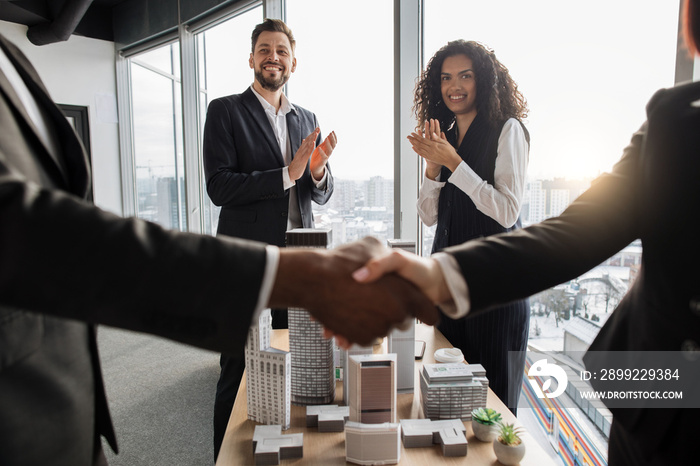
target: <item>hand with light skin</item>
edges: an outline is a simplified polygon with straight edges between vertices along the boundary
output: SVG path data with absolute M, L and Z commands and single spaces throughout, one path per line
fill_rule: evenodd
M 388 249 L 384 254 L 372 258 L 362 267 L 353 272 L 353 278 L 361 283 L 372 283 L 386 275 L 394 273 L 417 286 L 426 297 L 435 305 L 449 302 L 453 299 L 448 287 L 441 267 L 435 259 L 422 257 L 399 249 Z
M 351 344 L 370 345 L 376 338 L 386 336 L 390 330 L 405 322 L 407 318 L 415 317 L 431 325 L 438 321 L 438 312 L 429 299 L 413 284 L 393 274 L 373 278 L 371 282 L 361 283 L 352 278 L 352 273 L 373 257 L 385 254 L 386 248 L 375 238 L 367 237 L 362 240 L 333 249 L 281 248 L 278 271 L 268 304 L 269 307 L 299 307 L 305 309 L 327 329 L 326 336 L 334 334 L 338 336 L 338 343 L 347 347 Z
M 431 179 L 435 179 L 439 173 L 440 167 L 444 166 L 454 172 L 462 160 L 454 148 L 447 140 L 444 132 L 441 132 L 439 122 L 434 119 L 425 121 L 424 135 L 418 132 L 414 132 L 407 137 L 412 146 L 413 150 L 420 156 L 426 160 L 426 176 Z
M 333 130 L 318 147 L 314 151 L 311 156 L 310 163 L 310 168 L 312 175 L 315 180 L 321 180 L 324 176 L 326 164 L 334 149 L 337 143 L 337 138 L 335 133 Z
M 320 133 L 320 129 L 318 127 L 307 136 L 302 142 L 294 157 L 288 167 L 289 176 L 292 181 L 298 180 L 303 174 L 306 168 L 306 166 L 315 148 L 315 143 L 316 139 Z

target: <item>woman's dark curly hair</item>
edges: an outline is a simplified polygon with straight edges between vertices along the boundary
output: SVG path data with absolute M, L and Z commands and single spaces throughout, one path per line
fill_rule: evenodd
M 441 93 L 441 72 L 443 63 L 446 58 L 457 55 L 466 55 L 472 62 L 477 87 L 476 96 L 477 111 L 492 124 L 512 117 L 521 120 L 527 117 L 527 102 L 504 65 L 499 62 L 492 50 L 475 41 L 455 40 L 444 46 L 431 58 L 416 87 L 413 108 L 419 128 L 429 119 L 437 119 L 440 123 L 441 128 L 449 128 L 455 117 L 443 101 Z

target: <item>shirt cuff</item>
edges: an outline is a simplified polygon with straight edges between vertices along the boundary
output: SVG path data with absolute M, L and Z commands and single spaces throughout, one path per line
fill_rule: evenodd
M 456 260 L 452 255 L 445 253 L 436 253 L 431 256 L 438 264 L 441 268 L 448 288 L 452 297 L 452 301 L 439 304 L 440 309 L 449 317 L 453 319 L 464 317 L 469 313 L 470 309 L 469 289 Z
M 268 308 L 267 304 L 268 304 L 278 267 L 280 254 L 278 246 L 266 245 L 266 264 L 262 282 L 260 288 L 257 304 L 254 311 L 251 322 L 258 322 L 260 315 L 264 309 Z
M 317 181 L 313 175 L 313 172 L 311 175 L 313 181 L 318 189 L 325 189 L 327 177 L 328 177 L 328 170 L 324 168 L 324 174 L 320 181 Z
M 434 189 L 438 189 L 442 188 L 445 184 L 445 182 L 440 181 L 440 174 L 438 174 L 435 180 L 432 179 L 424 175 L 423 176 L 423 181 L 422 185 L 426 186 L 427 188 Z
M 283 189 L 285 190 L 289 189 L 294 186 L 296 185 L 295 181 L 291 180 L 290 176 L 289 175 L 289 167 L 287 166 L 283 168 L 282 177 L 283 175 Z
M 449 178 L 448 181 L 456 186 L 467 195 L 473 196 L 475 191 L 483 181 L 474 171 L 473 169 L 466 164 L 463 160 Z

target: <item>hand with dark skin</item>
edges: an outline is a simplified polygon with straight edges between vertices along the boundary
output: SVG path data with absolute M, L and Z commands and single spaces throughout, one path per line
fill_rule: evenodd
M 270 307 L 283 307 L 287 306 L 304 308 L 327 329 L 327 335 L 336 334 L 339 344 L 346 347 L 353 343 L 367 346 L 377 338 L 385 336 L 394 327 L 401 325 L 408 318 L 415 317 L 428 324 L 434 325 L 438 319 L 437 309 L 413 284 L 393 274 L 386 275 L 370 283 L 360 283 L 352 277 L 352 273 L 374 257 L 386 255 L 386 249 L 377 239 L 369 237 L 334 249 L 281 248 L 277 274 L 268 305 Z

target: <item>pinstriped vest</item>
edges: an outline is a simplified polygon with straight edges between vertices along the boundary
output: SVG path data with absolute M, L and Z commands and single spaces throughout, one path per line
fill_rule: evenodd
M 510 231 L 520 227 L 521 223 L 519 217 L 513 227 L 505 228 L 490 217 L 479 211 L 470 197 L 458 188 L 454 184 L 447 182 L 440 191 L 438 203 L 438 218 L 432 252 L 437 252 L 447 247 L 460 244 L 471 239 Z M 490 124 L 478 113 L 466 133 L 462 142 L 457 151 L 461 158 L 484 180 L 493 185 L 498 142 L 505 120 L 494 125 Z M 447 133 L 447 140 L 456 148 L 457 133 L 455 124 Z M 446 180 L 451 176 L 451 171 L 443 165 L 440 175 L 440 180 Z

